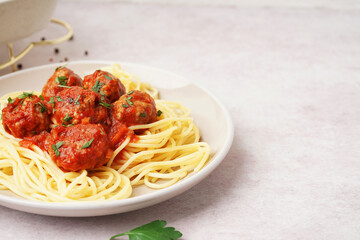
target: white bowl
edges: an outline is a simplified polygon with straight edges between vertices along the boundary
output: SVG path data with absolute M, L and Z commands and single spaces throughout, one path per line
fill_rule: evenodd
M 132 198 L 107 202 L 85 202 L 63 203 L 40 202 L 27 200 L 17 196 L 8 190 L 0 190 L 0 205 L 23 211 L 45 215 L 74 217 L 106 215 L 130 211 L 153 205 L 174 197 L 189 189 L 198 183 L 211 173 L 221 162 L 225 157 L 232 143 L 234 133 L 234 129 L 230 115 L 225 108 L 216 97 L 196 84 L 172 73 L 162 70 L 137 64 L 129 63 L 120 63 L 123 69 L 138 76 L 142 82 L 146 82 L 150 83 L 159 90 L 161 98 L 182 103 L 186 107 L 190 108 L 192 116 L 199 127 L 203 141 L 207 142 L 210 146 L 211 150 L 211 157 L 209 161 L 199 172 L 190 174 L 185 178 L 168 188 L 157 190 L 150 189 L 144 186 L 135 188 Z M 13 91 L 28 91 L 30 90 L 41 91 L 42 87 L 58 65 L 53 64 L 29 69 L 9 74 L 0 78 L 0 96 Z M 99 62 L 88 61 L 84 62 L 71 62 L 67 66 L 82 77 L 85 75 L 90 74 L 95 70 L 113 64 L 113 62 Z
M 5 43 L 13 42 L 22 39 L 31 35 L 45 28 L 50 21 L 56 6 L 57 0 L 0 0 L 0 44 Z

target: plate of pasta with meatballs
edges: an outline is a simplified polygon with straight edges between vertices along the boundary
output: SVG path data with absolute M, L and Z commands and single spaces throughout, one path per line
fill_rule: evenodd
M 36 67 L 5 75 L 0 77 L 0 106 L 1 110 L 0 139 L 0 205 L 17 210 L 43 215 L 77 217 L 108 215 L 130 211 L 154 205 L 178 195 L 194 186 L 211 173 L 224 159 L 232 144 L 234 129 L 231 118 L 223 104 L 212 94 L 200 86 L 173 73 L 152 67 L 134 63 L 101 61 L 80 61 L 67 63 L 63 65 L 53 64 Z

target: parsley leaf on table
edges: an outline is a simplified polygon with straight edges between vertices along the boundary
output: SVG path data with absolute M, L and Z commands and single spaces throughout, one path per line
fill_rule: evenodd
M 180 232 L 175 230 L 175 228 L 171 227 L 165 227 L 166 225 L 166 221 L 160 220 L 156 220 L 154 221 L 136 228 L 124 233 L 118 234 L 111 237 L 110 240 L 114 240 L 116 238 L 121 236 L 128 235 L 129 236 L 129 240 L 174 240 L 178 239 L 183 235 Z

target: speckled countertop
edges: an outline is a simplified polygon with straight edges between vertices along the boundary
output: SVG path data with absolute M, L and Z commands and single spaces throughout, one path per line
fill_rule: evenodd
M 222 164 L 206 179 L 187 192 L 160 204 L 136 211 L 110 216 L 83 218 L 62 218 L 36 215 L 0 207 L 0 239 L 46 239 L 59 240 L 72 239 L 101 240 L 156 219 L 163 219 L 183 233 L 183 239 L 252 239 L 274 239 L 278 240 L 299 239 L 360 239 L 360 66 L 360 10 L 313 8 L 220 7 L 168 5 L 164 4 L 86 3 L 59 2 L 54 17 L 65 20 L 74 27 L 74 40 L 55 46 L 36 48 L 20 62 L 23 68 L 65 60 L 108 60 L 134 62 L 165 69 L 193 80 L 217 96 L 230 111 L 235 127 L 235 136 L 232 148 Z M 38 40 L 43 36 L 50 37 L 63 33 L 58 28 L 50 26 L 46 30 L 15 44 L 17 51 L 30 40 Z M 0 60 L 5 60 L 7 56 L 6 49 L 0 46 Z M 58 48 L 59 54 L 54 54 L 54 48 Z M 0 71 L 5 75 L 10 69 Z

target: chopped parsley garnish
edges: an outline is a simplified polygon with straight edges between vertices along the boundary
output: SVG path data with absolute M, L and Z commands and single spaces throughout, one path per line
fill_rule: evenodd
M 112 80 L 113 80 L 111 77 L 105 74 L 102 75 L 107 79 Z
M 48 102 L 48 103 L 53 104 L 55 103 L 54 97 L 51 97 L 49 101 Z
M 79 98 L 80 100 L 81 95 L 77 95 L 79 96 L 75 99 L 74 105 L 80 105 Z
M 107 103 L 102 101 L 101 100 L 99 104 L 107 108 L 111 108 L 113 105 Z
M 102 102 L 104 99 L 105 101 L 106 94 L 105 96 L 105 92 L 104 94 L 101 90 L 100 93 Z
M 130 107 L 126 104 L 123 104 L 121 105 L 125 108 L 126 108 Z
M 39 95 L 39 98 L 44 101 L 44 97 L 41 95 Z
M 39 102 L 36 104 L 40 105 L 41 109 L 40 110 L 42 114 L 43 112 L 49 110 L 40 102 Z
M 64 101 L 60 96 L 55 96 L 55 97 L 59 102 Z
M 140 117 L 146 117 L 146 113 L 144 112 L 140 114 Z
M 127 95 L 131 95 L 134 91 L 132 90 L 128 92 Z
M 67 127 L 73 126 L 75 124 L 66 124 L 63 122 L 62 121 L 62 126 Z
M 53 113 L 55 113 L 55 101 L 54 97 L 51 97 L 49 101 L 48 102 L 48 103 L 53 104 Z
M 94 140 L 94 138 L 84 144 L 81 148 L 82 149 L 84 149 L 90 147 L 90 146 Z
M 55 81 L 61 85 L 64 86 L 68 83 L 67 82 L 66 80 L 69 78 L 65 76 L 59 76 L 57 77 L 56 77 Z
M 63 120 L 64 122 L 68 122 L 74 117 L 69 116 L 69 114 L 66 114 L 66 115 Z
M 61 66 L 59 66 L 54 70 L 56 71 L 63 68 L 67 65 L 67 63 Z
M 8 100 L 8 103 L 11 103 L 15 101 L 10 97 L 6 100 Z
M 33 95 L 32 91 L 31 93 L 23 92 L 22 94 L 18 96 L 18 98 L 23 99 L 27 97 L 32 97 Z
M 60 155 L 59 148 L 63 145 L 63 141 L 60 141 L 58 142 L 54 145 L 53 143 L 52 148 L 53 149 L 57 157 L 58 156 Z
M 159 110 L 158 109 L 157 114 L 158 117 L 161 116 L 162 112 L 163 111 Z
M 101 88 L 105 83 L 100 83 L 99 80 L 99 78 L 95 83 L 93 87 L 91 89 L 95 92 L 99 93 L 99 92 Z
M 133 98 L 132 97 L 131 95 L 130 97 L 126 98 L 126 102 L 131 106 L 133 105 L 133 102 L 129 101 Z
M 99 128 L 102 134 L 102 135 L 106 135 L 102 129 L 103 128 Z

